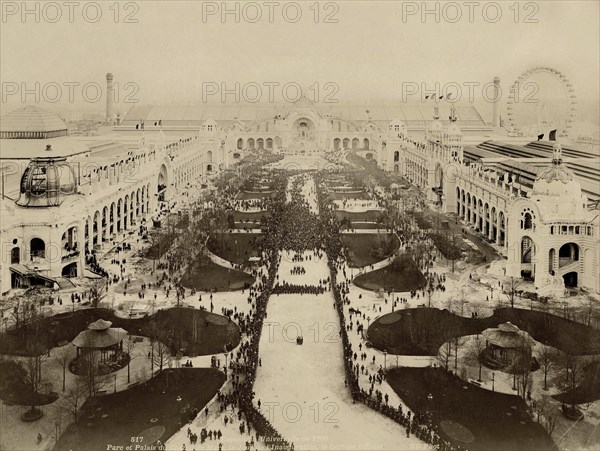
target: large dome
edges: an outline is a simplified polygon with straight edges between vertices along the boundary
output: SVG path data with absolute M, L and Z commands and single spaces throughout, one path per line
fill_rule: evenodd
M 48 207 L 60 205 L 66 197 L 77 193 L 77 180 L 72 166 L 68 164 L 65 157 L 56 157 L 52 156 L 52 150 L 49 144 L 46 149 L 48 156 L 42 157 L 37 157 L 32 159 L 23 173 L 20 184 L 20 195 L 15 204 L 25 207 Z
M 565 202 L 565 198 L 574 199 L 580 198 L 582 193 L 580 184 L 575 175 L 572 171 L 562 164 L 562 147 L 558 142 L 554 147 L 554 156 L 552 161 L 552 165 L 541 171 L 538 175 L 533 185 L 533 196 L 539 196 L 560 198 L 560 202 Z
M 0 125 L 0 131 L 3 139 L 14 139 L 49 138 L 67 135 L 67 127 L 63 120 L 53 113 L 39 107 L 30 105 L 12 111 L 1 118 Z

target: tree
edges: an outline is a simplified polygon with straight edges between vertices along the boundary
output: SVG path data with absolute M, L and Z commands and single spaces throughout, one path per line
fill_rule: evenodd
M 127 383 L 130 383 L 130 365 L 132 358 L 132 353 L 136 346 L 136 343 L 133 336 L 129 334 L 128 335 L 127 337 L 124 341 L 125 347 L 125 351 L 128 355 L 127 368 Z
M 564 389 L 568 390 L 568 398 L 570 398 L 570 408 L 572 413 L 576 412 L 575 401 L 575 389 L 579 386 L 583 379 L 584 375 L 584 368 L 585 364 L 584 361 L 574 354 L 567 352 L 561 352 L 561 360 L 562 362 L 561 375 L 563 379 L 562 385 Z
M 547 378 L 548 374 L 554 367 L 556 363 L 557 359 L 557 353 L 555 349 L 549 346 L 545 346 L 543 345 L 541 350 L 538 354 L 538 360 L 544 375 L 544 385 L 543 389 L 547 391 Z
M 433 295 L 435 292 L 435 291 L 432 285 L 432 284 L 431 280 L 428 284 L 425 292 L 428 300 L 428 308 L 431 308 L 431 302 Z
M 31 410 L 34 410 L 37 395 L 42 384 L 44 376 L 42 370 L 42 363 L 46 360 L 48 351 L 48 344 L 45 332 L 41 327 L 40 318 L 34 305 L 30 304 L 28 309 L 27 322 L 29 331 L 26 336 L 26 341 L 25 346 L 27 355 L 24 360 L 24 367 L 26 371 L 25 382 L 28 384 L 31 391 Z
M 538 399 L 537 399 L 532 402 L 532 409 L 536 416 L 536 421 L 544 426 L 549 435 L 551 436 L 555 428 L 557 416 L 557 410 L 554 404 L 549 396 L 543 395 Z
M 448 340 L 438 349 L 437 359 L 442 366 L 447 370 L 449 369 L 449 363 L 452 353 L 452 341 Z
M 55 352 L 56 359 L 62 367 L 63 376 L 62 387 L 62 391 L 65 391 L 66 387 L 66 370 L 69 363 L 74 357 L 74 350 L 72 344 L 67 344 L 67 345 L 57 348 Z
M 520 285 L 519 279 L 511 277 L 509 282 L 504 286 L 504 293 L 507 297 L 510 303 L 511 308 L 514 308 L 515 299 L 519 291 L 518 289 Z
M 157 340 L 152 350 L 152 355 L 153 363 L 159 367 L 159 373 L 161 373 L 165 365 L 168 365 L 171 360 L 171 354 L 168 346 L 161 340 Z
M 83 374 L 89 397 L 95 397 L 97 394 L 108 381 L 111 375 L 107 374 L 101 374 L 99 367 L 100 360 L 99 353 L 92 348 L 92 344 L 88 342 L 85 345 L 79 358 L 82 359 L 83 370 L 84 376 Z M 86 341 L 90 340 L 88 337 Z
M 458 357 L 459 351 L 468 341 L 468 337 L 464 336 L 457 335 L 454 339 L 454 366 L 455 370 L 457 369 L 458 365 Z
M 107 277 L 103 277 L 93 281 L 89 291 L 90 295 L 90 299 L 93 307 L 97 308 L 100 301 L 104 296 L 107 290 Z
M 60 407 L 67 411 L 73 418 L 73 422 L 76 422 L 78 418 L 78 414 L 79 410 L 85 401 L 88 388 L 84 380 L 78 378 L 61 399 L 60 403 Z
M 477 362 L 479 369 L 478 377 L 478 381 L 481 382 L 482 380 L 482 369 L 481 354 L 485 349 L 486 345 L 485 341 L 481 335 L 477 334 L 476 336 L 472 338 L 469 346 L 468 353 L 468 358 L 473 362 Z

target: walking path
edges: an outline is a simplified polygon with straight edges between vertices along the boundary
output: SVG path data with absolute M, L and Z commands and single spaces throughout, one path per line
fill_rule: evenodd
M 319 295 L 300 294 L 286 294 L 271 296 L 261 337 L 260 350 L 262 365 L 258 369 L 254 389 L 256 393 L 255 402 L 274 426 L 289 441 L 293 442 L 296 449 L 377 449 L 388 450 L 423 448 L 425 444 L 414 437 L 406 438 L 402 427 L 396 423 L 362 404 L 354 404 L 345 383 L 343 356 L 339 327 L 339 320 L 331 290 Z M 306 264 L 291 261 L 290 253 L 284 251 L 279 269 L 279 280 L 297 284 L 318 285 L 320 280 L 329 276 L 326 256 L 320 257 L 313 251 L 303 253 Z M 302 191 L 313 212 L 318 212 L 314 180 L 310 178 L 304 185 Z M 290 269 L 296 265 L 304 266 L 307 274 L 290 276 Z M 303 345 L 298 345 L 296 341 L 297 337 L 303 337 Z

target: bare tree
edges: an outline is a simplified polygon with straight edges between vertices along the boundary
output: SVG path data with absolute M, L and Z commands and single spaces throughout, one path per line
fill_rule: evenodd
M 154 365 L 155 363 L 159 368 L 159 373 L 162 372 L 165 365 L 168 365 L 171 360 L 171 354 L 168 346 L 161 340 L 157 340 L 153 348 L 153 352 L 152 357 Z
M 513 366 L 517 376 L 519 387 L 519 391 L 523 399 L 528 399 L 532 386 L 532 376 L 531 378 L 533 358 L 531 352 L 531 342 L 527 335 L 519 335 L 518 346 L 519 354 Z
M 449 369 L 449 363 L 452 353 L 452 341 L 448 340 L 438 349 L 437 359 L 442 366 L 447 370 Z
M 83 379 L 78 378 L 61 399 L 60 406 L 72 416 L 74 422 L 78 421 L 78 414 L 81 407 L 86 399 L 86 395 L 88 392 L 88 388 L 86 383 Z
M 55 353 L 56 359 L 62 367 L 63 376 L 62 385 L 62 391 L 65 391 L 66 387 L 66 370 L 69 363 L 74 357 L 74 347 L 70 344 L 66 345 L 56 349 Z
M 132 353 L 136 346 L 136 343 L 133 336 L 129 334 L 128 335 L 127 337 L 124 341 L 125 347 L 125 351 L 128 355 L 127 368 L 127 383 L 130 383 L 130 365 L 132 357 Z
M 435 292 L 431 282 L 428 283 L 428 284 L 425 292 L 428 300 L 428 308 L 431 308 L 431 301 Z
M 91 286 L 89 291 L 90 295 L 90 299 L 93 307 L 96 308 L 98 307 L 99 303 L 106 293 L 107 289 L 108 282 L 106 277 L 103 277 L 99 279 L 94 279 Z
M 32 404 L 31 407 L 33 411 L 35 398 L 39 391 L 44 379 L 42 369 L 42 365 L 48 355 L 48 345 L 46 333 L 42 328 L 39 320 L 40 318 L 37 314 L 37 310 L 33 304 L 30 304 L 30 308 L 27 309 L 27 321 L 30 326 L 26 338 L 25 346 L 27 355 L 24 360 L 24 367 L 26 371 L 25 382 L 29 385 L 32 396 L 31 400 Z
M 84 377 L 88 392 L 88 397 L 95 397 L 97 394 L 108 381 L 111 375 L 107 374 L 101 374 L 99 366 L 100 362 L 100 353 L 96 351 L 92 348 L 91 343 L 86 343 L 87 346 L 83 347 L 83 352 L 80 356 L 83 365 Z
M 567 352 L 562 352 L 561 355 L 562 366 L 561 371 L 563 379 L 563 387 L 568 390 L 568 392 L 571 398 L 570 403 L 572 413 L 576 410 L 574 401 L 575 397 L 574 394 L 576 389 L 582 381 L 584 376 L 584 370 L 585 364 L 583 360 L 574 354 Z
M 540 398 L 533 401 L 532 404 L 532 409 L 536 416 L 536 421 L 544 426 L 549 435 L 551 436 L 555 428 L 557 416 L 557 408 L 551 400 L 549 396 L 541 396 Z
M 543 389 L 547 391 L 547 377 L 549 373 L 555 366 L 557 362 L 557 353 L 555 349 L 549 346 L 542 345 L 541 351 L 539 352 L 537 357 L 544 375 L 544 385 Z
M 458 358 L 459 350 L 463 347 L 465 346 L 468 341 L 468 338 L 464 336 L 457 335 L 454 339 L 454 369 L 456 370 L 458 367 Z
M 507 297 L 510 303 L 511 308 L 514 308 L 515 299 L 519 291 L 520 281 L 516 277 L 511 277 L 509 282 L 503 286 L 504 293 Z
M 469 360 L 473 362 L 478 364 L 479 370 L 478 377 L 478 381 L 481 382 L 482 380 L 482 368 L 481 355 L 485 349 L 486 345 L 484 338 L 479 334 L 470 340 L 468 352 L 468 356 Z

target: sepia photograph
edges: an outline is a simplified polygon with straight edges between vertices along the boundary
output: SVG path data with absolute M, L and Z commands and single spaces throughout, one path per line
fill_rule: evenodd
M 401 0 L 304 0 L 290 1 L 114 0 L 0 1 L 0 451 L 598 451 L 600 447 L 600 1 L 594 0 L 405 1 Z

